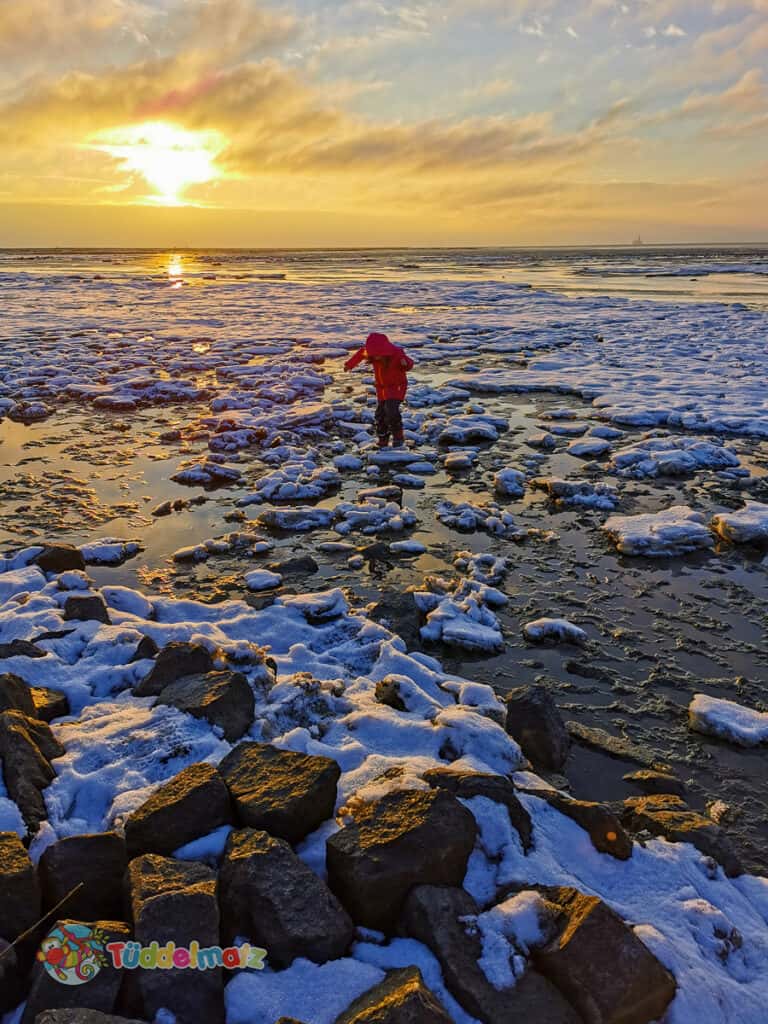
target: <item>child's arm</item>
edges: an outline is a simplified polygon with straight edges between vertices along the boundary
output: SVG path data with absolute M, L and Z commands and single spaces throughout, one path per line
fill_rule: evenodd
M 353 369 L 362 362 L 366 355 L 365 346 L 363 346 L 349 359 L 344 364 L 344 368 L 347 372 Z
M 401 366 L 407 371 L 411 370 L 414 365 L 414 360 L 409 357 L 405 352 L 402 352 Z

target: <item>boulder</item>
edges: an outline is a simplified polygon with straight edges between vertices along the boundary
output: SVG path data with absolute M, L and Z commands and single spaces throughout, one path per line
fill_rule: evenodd
M 11 710 L 16 710 L 29 717 L 35 717 L 35 707 L 31 690 L 28 684 L 20 677 L 12 673 L 2 673 L 0 677 L 0 712 Z
M 50 544 L 45 546 L 42 552 L 32 560 L 43 572 L 56 574 L 71 570 L 85 570 L 85 560 L 78 548 L 65 544 Z
M 336 1018 L 335 1024 L 451 1024 L 451 1019 L 440 1002 L 424 984 L 419 970 L 415 967 L 407 967 L 389 972 L 382 982 L 356 999 L 346 1011 Z
M 354 927 L 350 918 L 323 880 L 300 860 L 286 841 L 269 836 L 266 832 L 246 829 L 230 834 L 220 872 L 219 895 L 222 917 L 222 940 L 225 945 L 231 944 L 237 935 L 246 936 L 254 943 L 266 949 L 270 966 L 285 967 L 298 956 L 321 963 L 344 956 L 354 937 Z
M 511 826 L 518 832 L 524 851 L 528 852 L 533 845 L 532 826 L 530 815 L 517 797 L 513 783 L 504 776 L 481 773 L 461 772 L 447 768 L 435 768 L 427 771 L 422 778 L 433 788 L 446 789 L 462 800 L 478 796 L 482 796 L 504 805 L 507 809 Z
M 640 788 L 647 795 L 672 794 L 684 799 L 687 792 L 685 784 L 675 776 L 668 773 L 644 769 L 623 775 L 623 780 L 631 783 Z
M 158 653 L 159 649 L 155 641 L 149 636 L 144 635 L 138 643 L 133 656 L 129 659 L 129 663 L 141 660 L 150 659 L 154 659 Z
M 476 916 L 480 909 L 465 889 L 439 886 L 418 886 L 410 891 L 406 901 L 402 921 L 405 932 L 429 947 L 439 962 L 445 982 L 452 995 L 471 1016 L 487 1024 L 507 1024 L 511 1021 L 524 1021 L 528 1024 L 581 1024 L 581 1019 L 555 986 L 530 966 L 511 988 L 498 989 L 490 983 L 478 962 L 483 952 L 480 936 L 464 919 Z
M 191 764 L 173 778 L 159 787 L 149 798 L 128 817 L 125 823 L 125 835 L 129 856 L 133 857 L 143 853 L 171 854 L 176 849 L 232 821 L 232 813 L 229 793 L 223 779 L 214 766 L 206 763 Z
M 16 832 L 0 832 L 0 937 L 11 942 L 33 925 L 40 918 L 41 902 L 41 892 L 36 872 L 27 852 Z
M 134 689 L 135 696 L 157 696 L 168 685 L 185 676 L 209 673 L 213 668 L 213 659 L 208 649 L 201 645 L 181 642 L 171 642 L 157 653 L 153 667 L 144 679 L 139 682 Z
M 14 1008 L 24 1000 L 24 982 L 16 951 L 7 940 L 0 937 L 0 1014 L 4 1014 Z
M 232 796 L 238 818 L 242 825 L 255 829 L 262 829 L 274 836 L 295 844 L 333 815 L 336 799 L 336 789 L 340 771 L 338 764 L 329 758 L 307 755 L 279 749 L 268 744 L 248 742 L 239 744 L 219 763 L 219 770 Z
M 627 860 L 632 856 L 633 844 L 617 817 L 610 808 L 602 804 L 572 799 L 557 791 L 543 789 L 525 790 L 538 798 L 542 799 L 561 813 L 569 817 L 588 833 L 593 845 L 599 852 L 608 854 L 620 860 Z
M 505 697 L 507 709 L 506 730 L 519 744 L 523 752 L 537 770 L 562 772 L 569 753 L 570 739 L 566 726 L 549 691 L 541 685 L 527 685 L 514 688 Z
M 15 639 L 6 643 L 0 643 L 0 660 L 16 657 L 41 658 L 45 657 L 47 652 L 39 648 L 31 641 L 20 639 Z
M 171 705 L 197 718 L 204 718 L 212 725 L 220 727 L 227 741 L 233 742 L 241 738 L 253 724 L 255 703 L 254 695 L 244 675 L 234 672 L 223 671 L 182 677 L 163 688 L 156 703 Z
M 632 798 L 624 801 L 625 812 L 622 817 L 626 827 L 635 832 L 646 831 L 655 836 L 662 836 L 672 842 L 691 843 L 703 854 L 712 858 L 721 865 L 729 878 L 743 874 L 744 870 L 736 851 L 724 830 L 712 820 L 688 808 L 684 801 L 674 794 Z
M 388 706 L 397 711 L 407 711 L 407 706 L 400 695 L 399 686 L 399 682 L 396 678 L 386 677 L 375 684 L 375 698 L 378 703 Z
M 43 898 L 43 908 L 49 911 L 82 882 L 82 886 L 67 902 L 63 909 L 68 916 L 82 920 L 117 919 L 122 912 L 123 902 L 122 884 L 128 862 L 125 839 L 114 832 L 86 834 L 61 839 L 46 848 L 39 861 L 38 869 Z
M 444 789 L 429 790 L 404 790 L 393 792 L 373 803 L 363 805 L 356 813 L 355 818 L 326 841 L 329 885 L 358 924 L 389 933 L 393 932 L 409 889 L 418 884 L 461 885 L 477 833 L 474 817 L 456 798 Z
M 110 619 L 107 607 L 103 597 L 99 594 L 83 593 L 85 594 L 73 594 L 67 597 L 64 606 L 64 620 L 95 621 L 110 624 Z
M 100 1011 L 79 1008 L 73 1009 L 48 1010 L 39 1014 L 35 1020 L 34 1024 L 145 1024 L 145 1022 L 114 1015 L 101 1013 Z
M 554 984 L 589 1024 L 649 1024 L 662 1018 L 676 991 L 675 979 L 617 914 L 597 897 L 585 895 L 574 888 L 541 888 L 546 899 L 559 907 L 558 934 L 549 944 L 533 951 L 534 966 Z
M 41 958 L 36 959 L 31 974 L 31 986 L 25 1009 L 20 1024 L 34 1024 L 37 1017 L 45 1011 L 70 1008 L 97 1010 L 109 1015 L 115 1009 L 124 973 L 112 966 L 111 958 L 106 954 L 95 974 L 84 984 L 64 984 L 49 973 Z M 66 930 L 78 925 L 86 925 L 104 945 L 114 942 L 125 942 L 130 939 L 131 931 L 127 924 L 117 921 L 78 922 L 67 919 L 58 921 L 49 931 L 48 936 L 59 930 Z M 49 940 L 44 940 L 41 950 L 45 951 Z M 58 951 L 62 947 L 57 943 Z
M 319 567 L 318 564 L 312 556 L 308 555 L 304 555 L 277 562 L 272 563 L 268 566 L 270 570 L 282 576 L 299 575 L 311 575 L 317 572 Z
M 67 695 L 46 687 L 30 687 L 35 710 L 34 717 L 49 723 L 56 719 L 67 716 L 71 713 Z
M 17 805 L 30 833 L 36 833 L 42 821 L 46 820 L 47 812 L 42 793 L 54 777 L 55 773 L 49 762 L 64 753 L 64 749 L 53 736 L 49 726 L 45 723 L 28 717 L 17 711 L 0 712 L 0 759 L 2 763 L 4 781 L 10 797 Z
M 219 945 L 219 912 L 216 894 L 216 874 L 209 868 L 197 862 L 181 862 L 153 855 L 135 858 L 129 865 L 126 881 L 128 898 L 134 924 L 135 938 L 143 947 L 156 940 L 161 947 L 170 942 L 188 948 L 195 940 L 202 950 Z M 132 1011 L 152 1021 L 160 1009 L 164 1008 L 175 1016 L 176 1024 L 225 1024 L 222 968 L 215 967 L 204 970 L 173 969 L 136 972 L 134 982 L 137 1007 Z

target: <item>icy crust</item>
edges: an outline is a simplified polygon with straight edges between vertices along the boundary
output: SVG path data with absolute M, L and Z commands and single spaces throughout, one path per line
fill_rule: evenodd
M 689 725 L 695 731 L 720 738 L 744 747 L 752 747 L 768 742 L 768 713 L 756 711 L 732 701 L 712 697 L 702 694 L 695 694 L 689 708 Z
M 602 527 L 614 542 L 619 552 L 628 555 L 642 555 L 648 557 L 660 557 L 676 555 L 713 547 L 714 540 L 703 515 L 686 506 L 674 506 L 664 511 L 630 516 L 615 516 L 608 519 Z
M 341 590 L 282 598 L 258 612 L 240 600 L 211 605 L 144 594 L 122 587 L 102 588 L 113 624 L 64 621 L 62 606 L 72 589 L 89 592 L 86 574 L 72 571 L 48 579 L 34 566 L 36 589 L 13 567 L 0 574 L 6 594 L 0 607 L 0 642 L 69 629 L 69 634 L 38 641 L 45 658 L 10 657 L 1 662 L 0 669 L 68 693 L 74 715 L 52 726 L 66 753 L 53 761 L 56 777 L 45 792 L 49 819 L 31 846 L 34 858 L 56 837 L 117 827 L 163 782 L 194 761 L 217 763 L 231 747 L 203 720 L 131 695 L 131 687 L 151 668 L 150 660 L 132 661 L 139 639 L 150 635 L 160 647 L 175 639 L 207 645 L 218 668 L 230 664 L 246 675 L 256 697 L 256 719 L 248 737 L 335 759 L 341 768 L 337 808 L 356 798 L 371 801 L 397 788 L 425 788 L 424 773 L 437 766 L 516 777 L 527 788 L 545 785 L 526 771 L 519 748 L 498 722 L 505 710 L 491 688 L 446 674 L 434 658 L 408 652 L 400 639 L 352 608 Z M 465 801 L 480 829 L 463 884 L 482 907 L 475 923 L 482 940 L 482 967 L 494 985 L 518 975 L 540 938 L 535 922 L 537 898 L 529 893 L 509 897 L 510 889 L 540 884 L 569 885 L 604 898 L 675 975 L 679 989 L 665 1019 L 668 1024 L 762 1022 L 768 993 L 768 881 L 746 876 L 732 880 L 690 845 L 650 841 L 625 862 L 597 852 L 586 832 L 535 795 L 519 793 L 533 824 L 533 849 L 526 854 L 505 806 L 480 796 Z M 228 1024 L 274 1021 L 288 1012 L 328 1023 L 388 968 L 415 963 L 457 1023 L 473 1024 L 447 993 L 437 962 L 424 946 L 411 939 L 384 940 L 361 932 L 346 959 L 321 966 L 299 959 L 284 971 L 238 975 L 226 990 Z M 464 582 L 487 588 L 507 570 L 501 559 L 465 552 L 456 561 Z M 325 840 L 338 826 L 330 819 L 300 845 L 299 854 L 317 873 L 324 874 Z M 215 862 L 224 839 L 221 829 L 177 852 Z M 395 680 L 405 711 L 377 702 L 376 682 Z M 13 829 L 21 825 L 6 796 L 0 791 L 1 823 Z M 262 661 L 267 647 L 278 672 L 273 680 Z
M 741 510 L 716 514 L 713 518 L 711 524 L 713 530 L 722 538 L 733 543 L 744 544 L 768 545 L 768 505 L 754 501 L 747 501 Z
M 737 456 L 729 447 L 690 437 L 669 437 L 647 436 L 637 443 L 615 451 L 610 462 L 611 468 L 620 476 L 639 479 L 663 476 L 682 476 L 704 469 L 724 470 L 737 468 L 740 464 Z

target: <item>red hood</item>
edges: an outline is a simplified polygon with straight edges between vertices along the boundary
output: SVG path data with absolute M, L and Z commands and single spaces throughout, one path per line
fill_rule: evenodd
M 369 357 L 380 357 L 393 356 L 398 353 L 397 347 L 391 343 L 389 339 L 385 334 L 377 333 L 373 333 L 368 336 L 365 347 L 366 353 Z

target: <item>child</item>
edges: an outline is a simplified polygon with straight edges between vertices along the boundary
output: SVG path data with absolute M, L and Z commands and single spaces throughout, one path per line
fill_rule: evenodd
M 403 349 L 391 343 L 386 335 L 379 333 L 370 333 L 366 342 L 344 365 L 344 369 L 348 371 L 353 369 L 366 358 L 373 366 L 378 403 L 375 417 L 379 448 L 388 447 L 390 434 L 392 436 L 393 446 L 398 447 L 404 445 L 404 438 L 400 407 L 405 396 L 408 384 L 407 373 L 414 365 L 413 360 L 406 355 Z

